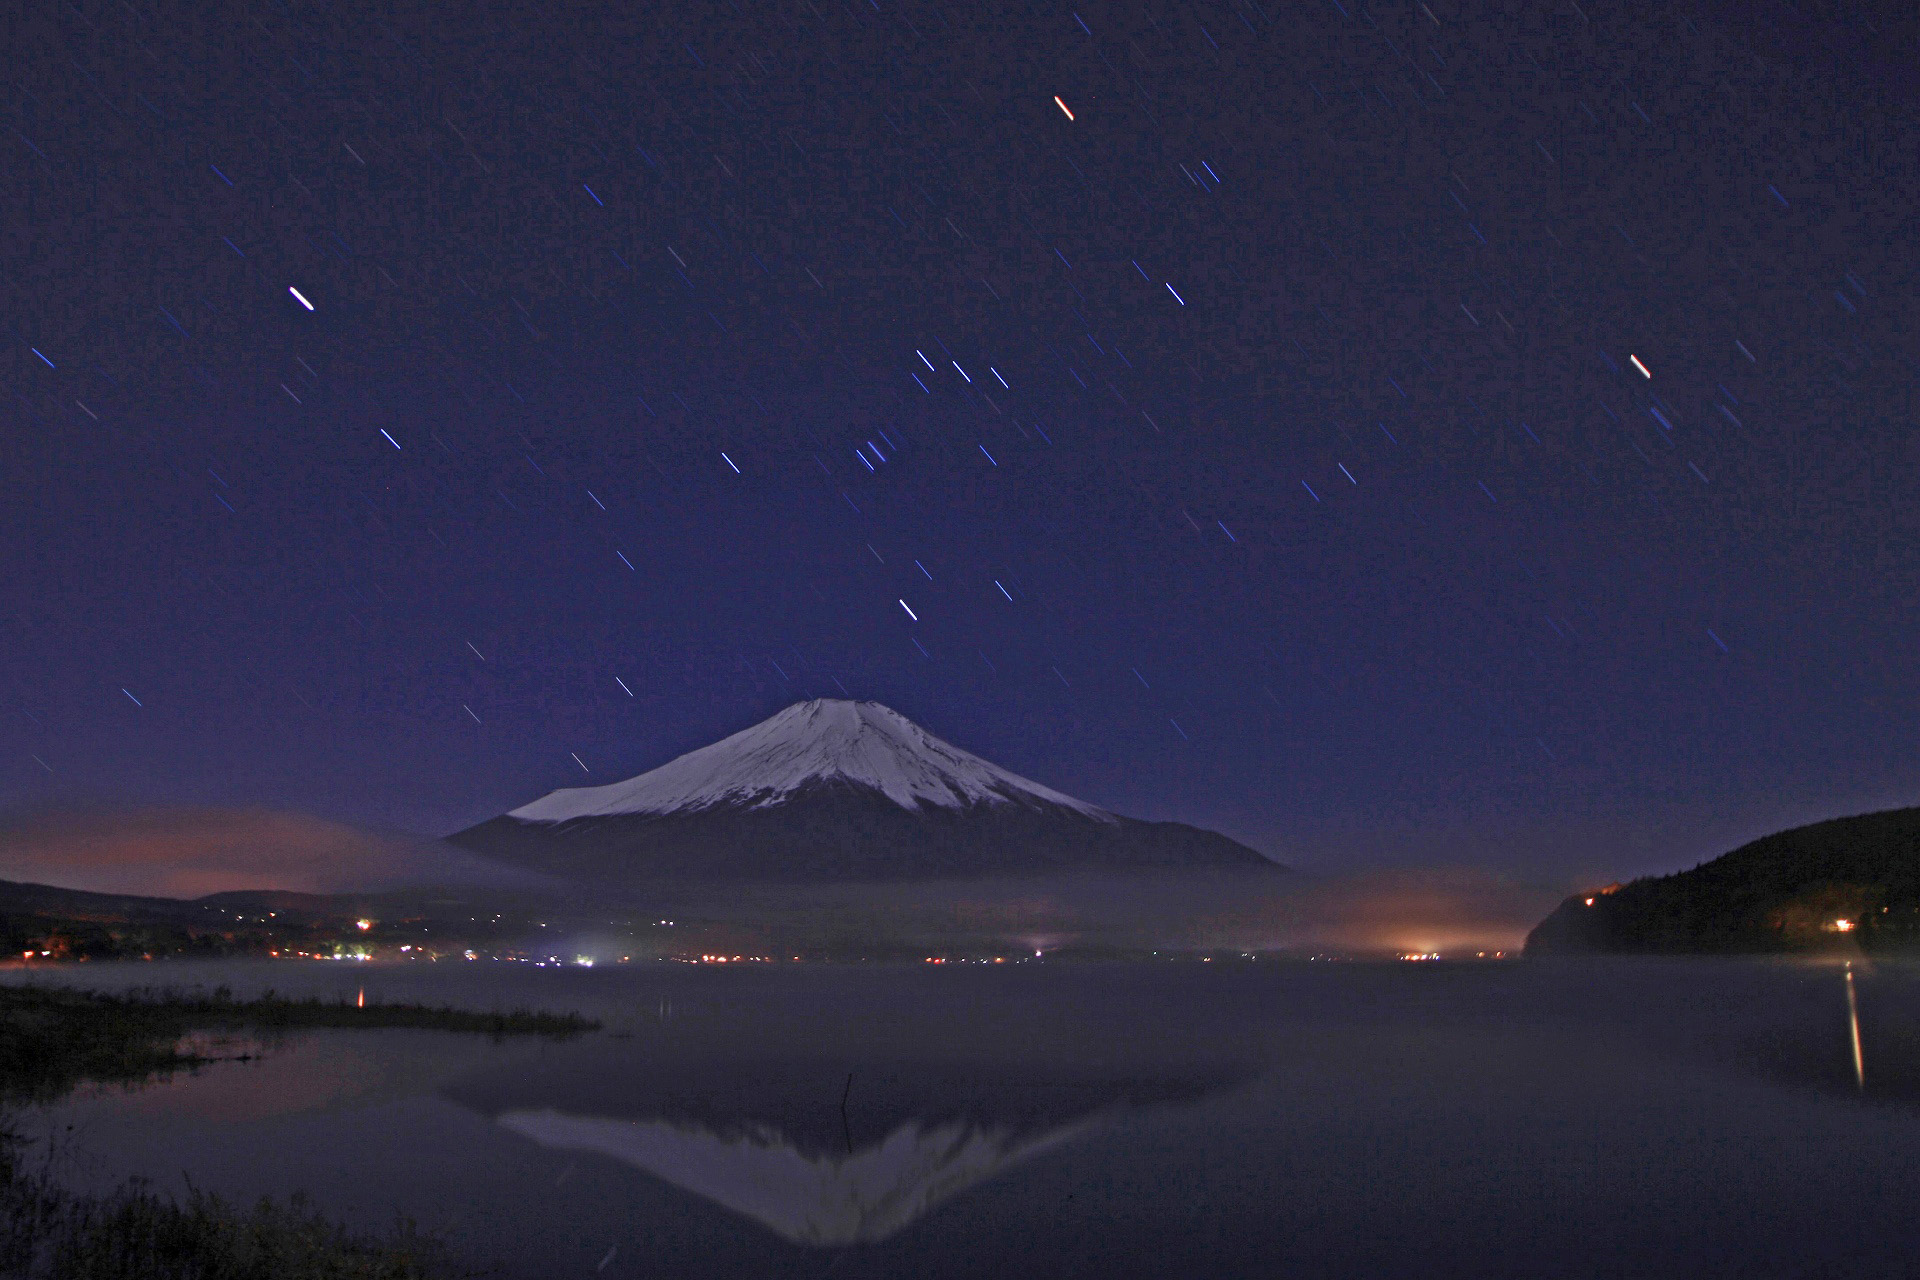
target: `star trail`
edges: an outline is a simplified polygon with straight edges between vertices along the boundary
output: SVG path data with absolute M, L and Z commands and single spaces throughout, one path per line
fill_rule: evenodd
M 263 804 L 439 834 L 580 777 L 623 778 L 810 696 L 873 697 L 1014 770 L 1105 805 L 1214 825 L 1301 866 L 1396 858 L 1394 842 L 1525 871 L 1668 864 L 1672 850 L 1913 794 L 1915 534 L 1916 18 L 1908 11 L 1338 2 L 949 6 L 876 0 L 552 7 L 219 3 L 181 12 L 90 1 L 27 6 L 0 24 L 8 71 L 1 133 L 0 532 L 0 801 L 17 807 L 88 798 Z

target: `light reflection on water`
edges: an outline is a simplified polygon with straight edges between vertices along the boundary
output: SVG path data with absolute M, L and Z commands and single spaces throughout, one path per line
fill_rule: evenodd
M 576 1116 L 550 1109 L 507 1112 L 498 1118 L 501 1125 L 551 1149 L 598 1152 L 690 1191 L 762 1225 L 789 1242 L 811 1246 L 837 1246 L 882 1240 L 899 1232 L 941 1202 L 1077 1135 L 1094 1121 L 1080 1121 L 1033 1137 L 959 1121 L 927 1126 L 910 1120 L 872 1145 L 844 1153 L 803 1151 L 777 1129 L 757 1125 L 722 1134 L 698 1124 Z
M 1853 969 L 1850 961 L 1845 970 L 1846 993 L 1850 1046 L 1856 1084 L 1861 1090 L 1865 1090 L 1865 1072 Z
M 1906 968 L 1663 961 L 1508 965 L 1073 967 L 1006 972 L 875 969 L 713 972 L 638 969 L 529 975 L 380 967 L 300 987 L 285 967 L 175 966 L 175 979 L 465 1005 L 574 1007 L 606 1018 L 607 1031 L 572 1043 L 496 1042 L 424 1032 L 323 1033 L 136 1094 L 82 1097 L 45 1114 L 47 1124 L 75 1123 L 94 1181 L 135 1173 L 237 1195 L 311 1190 L 321 1206 L 372 1226 L 402 1211 L 510 1275 L 994 1275 L 1548 1274 L 1815 1273 L 1831 1265 L 1896 1271 L 1918 1251 L 1907 1159 L 1920 1130 L 1920 984 Z

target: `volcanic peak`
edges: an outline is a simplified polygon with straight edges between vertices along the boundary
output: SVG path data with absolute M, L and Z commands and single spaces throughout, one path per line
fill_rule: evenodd
M 1118 820 L 1108 811 L 1037 784 L 937 738 L 897 712 L 877 702 L 821 699 L 793 704 L 767 720 L 626 781 L 599 787 L 560 789 L 510 813 L 522 822 L 561 823 L 588 817 L 695 812 L 722 807 L 765 808 L 779 805 L 802 789 L 845 783 L 879 792 L 901 807 L 914 811 L 925 806 L 950 809 L 1013 803 L 1063 808 L 1103 823 Z

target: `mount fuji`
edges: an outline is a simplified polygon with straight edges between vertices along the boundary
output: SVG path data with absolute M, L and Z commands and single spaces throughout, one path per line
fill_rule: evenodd
M 1179 823 L 1134 820 L 1044 787 L 941 740 L 893 710 L 874 702 L 819 700 L 794 704 L 767 720 L 626 781 L 599 787 L 564 789 L 448 837 L 450 843 L 507 863 L 586 884 L 625 885 L 656 881 L 814 883 L 950 879 L 1082 870 L 1215 869 L 1281 870 L 1277 863 L 1223 835 Z

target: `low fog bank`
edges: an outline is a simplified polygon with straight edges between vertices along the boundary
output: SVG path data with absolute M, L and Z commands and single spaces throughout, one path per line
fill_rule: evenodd
M 433 840 L 375 832 L 303 814 L 262 809 L 192 808 L 119 808 L 102 806 L 18 811 L 0 814 L 0 878 L 96 892 L 185 899 L 226 891 L 277 890 L 318 894 L 375 892 L 432 885 L 503 889 L 550 886 L 547 878 L 509 868 Z
M 1343 875 L 1197 870 L 820 886 L 740 884 L 630 886 L 622 890 L 564 884 L 429 840 L 374 832 L 301 814 L 257 809 L 103 808 L 0 813 L 0 878 L 106 893 L 184 899 L 231 891 L 272 890 L 321 895 L 365 895 L 424 888 L 467 890 L 446 929 L 496 910 L 507 920 L 546 920 L 526 940 L 528 947 L 567 946 L 573 954 L 682 957 L 709 952 L 879 958 L 913 953 L 1006 954 L 1039 951 L 1247 951 L 1342 954 L 1513 951 L 1569 890 L 1462 867 L 1379 870 Z
M 832 886 L 684 886 L 637 894 L 633 907 L 675 926 L 648 937 L 658 955 L 702 950 L 849 955 L 907 949 L 968 952 L 1095 951 L 1282 951 L 1294 953 L 1517 952 L 1528 932 L 1567 892 L 1562 886 L 1522 883 L 1477 869 L 1447 868 L 1326 876 L 1225 872 L 1088 874 L 982 881 Z

